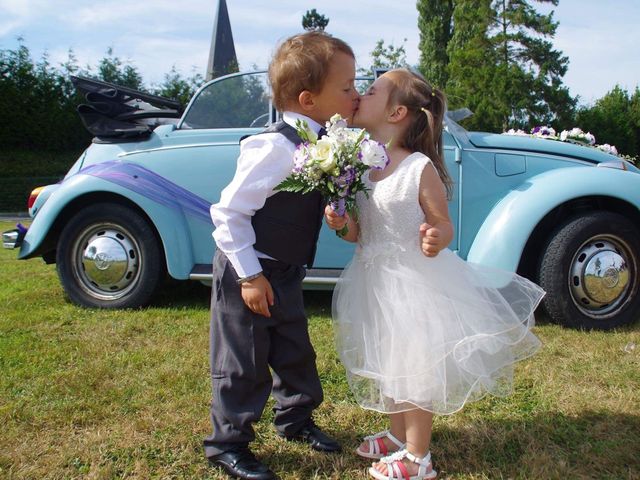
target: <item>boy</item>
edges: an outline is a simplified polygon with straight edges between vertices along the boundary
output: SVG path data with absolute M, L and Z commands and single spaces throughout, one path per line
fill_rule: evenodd
M 222 193 L 220 202 L 211 206 L 211 215 L 216 228 L 213 235 L 218 248 L 214 257 L 211 326 L 212 423 L 214 433 L 205 439 L 205 453 L 211 464 L 222 466 L 232 477 L 258 480 L 276 479 L 272 471 L 253 456 L 247 445 L 255 438 L 252 423 L 259 419 L 271 391 L 276 401 L 274 423 L 279 435 L 286 439 L 307 442 L 315 451 L 334 452 L 340 450 L 340 445 L 321 431 L 312 421 L 312 412 L 322 401 L 323 395 L 315 363 L 315 353 L 309 339 L 302 295 L 303 265 L 312 265 L 325 204 L 317 191 L 306 195 L 272 191 L 292 171 L 294 150 L 301 141 L 294 128 L 297 119 L 306 120 L 310 128 L 321 135 L 320 128 L 335 112 L 350 121 L 358 105 L 358 95 L 354 88 L 355 72 L 354 54 L 346 43 L 321 32 L 309 32 L 288 38 L 279 46 L 269 67 L 269 75 L 275 107 L 283 113 L 283 121 L 242 142 L 235 177 Z

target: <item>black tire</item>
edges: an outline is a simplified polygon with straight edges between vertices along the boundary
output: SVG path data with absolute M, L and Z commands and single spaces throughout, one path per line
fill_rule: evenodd
M 547 293 L 542 302 L 552 321 L 573 328 L 606 330 L 635 322 L 640 316 L 640 295 L 638 274 L 640 266 L 640 232 L 636 226 L 623 216 L 615 213 L 602 212 L 586 213 L 568 220 L 553 233 L 542 254 L 538 270 L 538 282 Z
M 82 306 L 102 308 L 136 308 L 147 304 L 164 278 L 164 260 L 159 243 L 151 226 L 141 215 L 131 208 L 115 203 L 98 203 L 84 208 L 72 217 L 61 232 L 57 246 L 56 259 L 58 276 L 66 293 L 71 301 Z

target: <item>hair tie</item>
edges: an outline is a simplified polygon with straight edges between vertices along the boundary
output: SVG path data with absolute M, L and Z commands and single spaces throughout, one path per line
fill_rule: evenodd
M 431 93 L 431 97 L 435 97 L 435 93 L 432 89 Z
M 420 107 L 420 111 L 421 110 L 426 114 L 430 113 L 429 112 L 425 107 Z

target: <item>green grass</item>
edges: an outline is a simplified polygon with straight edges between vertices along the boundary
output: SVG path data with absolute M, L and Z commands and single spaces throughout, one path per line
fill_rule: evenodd
M 1 250 L 0 259 L 0 478 L 100 479 L 123 478 L 226 478 L 205 463 L 200 442 L 209 431 L 208 409 L 209 401 L 208 345 L 209 291 L 195 283 L 169 283 L 152 308 L 129 311 L 100 311 L 83 309 L 66 302 L 53 265 L 46 265 L 39 259 L 16 261 L 16 251 Z M 514 395 L 504 399 L 488 398 L 468 406 L 456 415 L 435 418 L 432 452 L 442 479 L 638 479 L 640 470 L 640 325 L 608 333 L 569 331 L 543 321 L 534 329 L 545 344 L 540 353 L 518 366 Z M 360 437 L 386 427 L 383 416 L 361 410 L 352 399 L 333 347 L 329 294 L 317 292 L 306 296 L 312 338 L 318 354 L 318 364 L 325 391 L 325 401 L 317 413 L 316 422 L 344 442 L 345 454 L 326 456 L 278 439 L 271 425 L 271 403 L 256 428 L 258 440 L 252 447 L 283 479 L 366 479 L 366 462 L 351 454 Z M 0 222 L 0 231 L 12 228 L 9 222 Z

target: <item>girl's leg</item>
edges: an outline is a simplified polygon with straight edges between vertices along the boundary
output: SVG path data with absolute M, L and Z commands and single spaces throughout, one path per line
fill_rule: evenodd
M 433 419 L 433 413 L 424 410 L 417 409 L 405 412 L 404 417 L 406 428 L 406 447 L 408 451 L 417 457 L 422 458 L 429 452 L 431 438 Z
M 406 448 L 409 452 L 419 458 L 422 458 L 429 453 L 433 420 L 433 413 L 419 409 L 416 409 L 398 414 L 403 416 L 402 420 L 405 426 Z M 419 466 L 415 463 L 404 458 L 403 462 L 411 475 L 417 474 Z M 377 462 L 372 466 L 377 470 L 383 474 L 388 475 L 387 468 L 387 464 L 382 462 Z
M 406 433 L 405 418 L 404 413 L 395 413 L 389 415 L 390 419 L 390 433 L 396 437 L 399 440 L 404 443 L 406 442 Z

